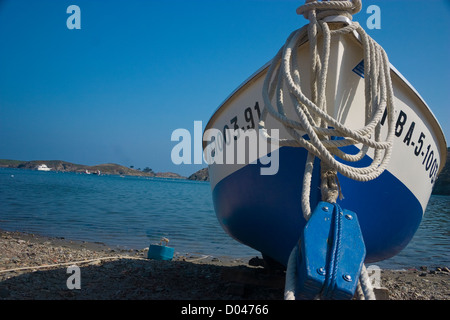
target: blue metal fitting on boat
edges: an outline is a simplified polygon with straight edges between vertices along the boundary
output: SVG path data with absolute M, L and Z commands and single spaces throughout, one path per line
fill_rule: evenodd
M 319 296 L 325 299 L 351 299 L 354 294 L 365 257 L 366 251 L 362 235 L 356 214 L 348 210 L 343 210 L 339 205 L 320 201 L 304 229 L 299 245 L 299 251 L 297 264 L 298 280 L 296 294 L 296 299 L 313 299 Z M 325 206 L 329 210 L 324 210 Z

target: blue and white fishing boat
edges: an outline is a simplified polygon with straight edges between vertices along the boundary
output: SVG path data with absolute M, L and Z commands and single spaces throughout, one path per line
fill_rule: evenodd
M 310 24 L 294 32 L 276 57 L 253 75 L 231 94 L 212 116 L 204 131 L 204 146 L 205 158 L 209 159 L 209 170 L 214 206 L 219 222 L 229 235 L 244 244 L 262 253 L 264 257 L 287 266 L 293 251 L 299 243 L 309 218 L 321 201 L 326 201 L 356 213 L 365 247 L 364 263 L 371 263 L 387 259 L 399 253 L 413 237 L 421 222 L 435 182 L 446 161 L 446 141 L 439 123 L 426 103 L 415 89 L 388 61 L 383 49 L 367 36 L 359 24 L 351 21 L 352 15 L 361 9 L 360 0 L 348 1 L 309 1 L 296 11 L 310 19 Z M 239 160 L 239 153 L 245 150 L 245 161 Z M 239 149 L 239 140 L 247 147 Z M 252 144 L 258 146 L 256 156 Z M 256 132 L 257 142 L 251 140 Z

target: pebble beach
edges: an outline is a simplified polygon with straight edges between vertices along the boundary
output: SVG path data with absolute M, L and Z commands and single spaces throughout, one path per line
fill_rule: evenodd
M 257 257 L 249 259 L 235 259 L 228 257 L 216 257 L 195 254 L 175 255 L 172 261 L 159 261 L 147 259 L 148 247 L 141 250 L 124 250 L 112 249 L 101 243 L 93 243 L 57 238 L 50 238 L 27 233 L 0 231 L 0 299 L 5 300 L 283 300 L 284 271 L 271 269 L 264 266 L 263 260 Z M 381 288 L 377 295 L 378 299 L 393 300 L 450 300 L 450 269 L 446 266 L 429 268 L 424 266 L 400 271 L 381 270 Z M 69 277 L 68 266 L 77 265 L 80 271 L 80 289 L 69 289 L 67 283 Z

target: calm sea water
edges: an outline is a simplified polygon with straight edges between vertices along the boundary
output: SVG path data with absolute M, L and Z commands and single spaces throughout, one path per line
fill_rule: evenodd
M 196 253 L 217 256 L 246 257 L 260 255 L 256 251 L 243 245 L 229 237 L 220 226 L 214 212 L 209 183 L 192 181 L 137 177 L 101 176 L 0 168 L 0 229 L 33 233 L 49 236 L 94 242 L 102 242 L 108 245 L 123 248 L 141 249 L 158 242 L 162 236 L 170 238 L 170 244 L 179 254 Z M 376 264 L 383 268 L 404 268 L 422 266 L 450 266 L 450 243 L 449 230 L 450 196 L 432 196 L 425 217 L 418 231 L 408 247 L 395 257 Z

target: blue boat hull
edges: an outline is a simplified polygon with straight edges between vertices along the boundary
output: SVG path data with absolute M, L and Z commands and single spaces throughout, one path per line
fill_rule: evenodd
M 279 149 L 279 170 L 276 175 L 266 176 L 260 174 L 260 164 L 247 165 L 218 182 L 213 189 L 213 199 L 218 219 L 222 226 L 232 237 L 285 265 L 292 249 L 298 241 L 306 222 L 302 215 L 301 204 L 302 183 L 306 156 L 306 150 L 301 148 L 283 147 Z M 358 216 L 367 251 L 366 262 L 374 262 L 390 258 L 402 250 L 411 240 L 420 224 L 423 214 L 422 206 L 410 190 L 390 172 L 385 171 L 379 178 L 369 182 L 357 182 L 342 176 L 338 176 L 345 198 L 337 202 L 341 207 L 355 212 Z M 313 209 L 320 200 L 319 175 L 319 160 L 315 162 L 311 190 L 311 205 Z M 371 158 L 366 158 L 360 165 L 365 165 Z

